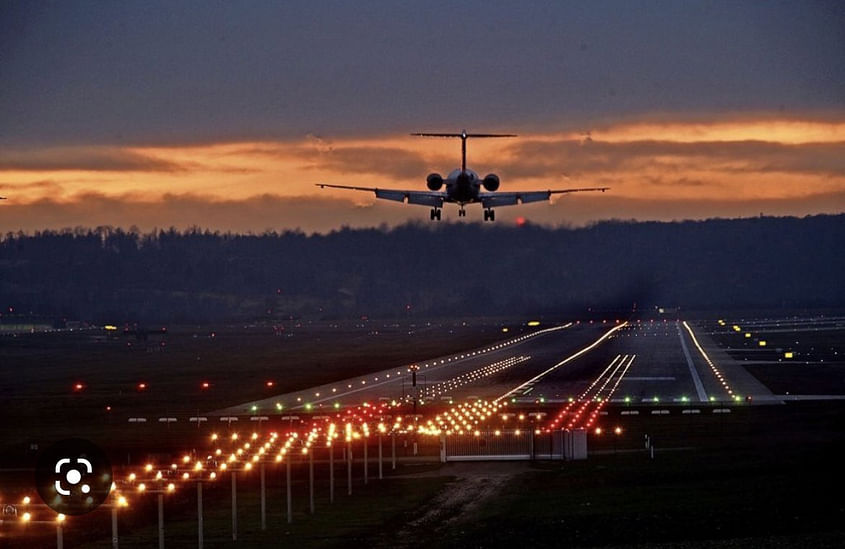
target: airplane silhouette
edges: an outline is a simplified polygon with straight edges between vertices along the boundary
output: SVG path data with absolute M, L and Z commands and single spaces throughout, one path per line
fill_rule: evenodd
M 431 207 L 430 220 L 441 220 L 441 209 L 444 203 L 454 203 L 460 206 L 459 217 L 466 217 L 465 204 L 480 203 L 484 209 L 484 221 L 495 221 L 494 207 L 501 207 L 549 200 L 553 194 L 595 191 L 607 191 L 609 187 L 574 188 L 553 190 L 531 191 L 497 192 L 500 185 L 500 178 L 495 174 L 491 173 L 482 178 L 474 171 L 466 167 L 466 143 L 469 138 L 496 138 L 517 137 L 513 134 L 468 133 L 464 130 L 459 133 L 412 133 L 413 136 L 461 138 L 461 168 L 453 170 L 444 178 L 438 173 L 432 173 L 427 176 L 426 181 L 429 191 L 420 191 L 337 185 L 324 183 L 315 184 L 321 188 L 335 188 L 374 192 L 377 198 Z

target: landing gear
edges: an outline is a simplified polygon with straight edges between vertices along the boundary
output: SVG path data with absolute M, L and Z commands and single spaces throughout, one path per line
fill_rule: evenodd
M 495 213 L 493 209 L 489 208 L 484 211 L 484 221 L 491 221 L 491 222 L 495 220 Z
M 462 207 L 461 207 L 458 212 L 458 216 L 461 217 L 465 217 L 466 215 L 466 210 Z
M 430 218 L 433 222 L 433 220 L 438 220 L 438 222 L 441 218 L 441 210 L 438 208 L 433 208 L 430 212 Z

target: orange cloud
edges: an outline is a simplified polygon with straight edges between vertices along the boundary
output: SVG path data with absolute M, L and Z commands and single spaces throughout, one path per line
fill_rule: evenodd
M 174 201 L 195 212 L 190 224 L 222 228 L 224 204 L 241 212 L 227 227 L 284 228 L 295 220 L 304 228 L 326 228 L 328 223 L 394 223 L 427 217 L 425 209 L 378 202 L 371 194 L 317 189 L 313 184 L 324 182 L 366 186 L 424 189 L 424 176 L 431 171 L 446 173 L 460 164 L 458 140 L 414 138 L 403 134 L 360 138 L 322 138 L 310 135 L 298 140 L 241 142 L 175 146 L 97 147 L 69 147 L 27 151 L 0 149 L 0 188 L 10 199 L 0 206 L 2 229 L 15 230 L 11 207 L 22 208 L 48 224 L 50 210 L 72 225 L 92 225 L 104 215 L 79 206 L 87 202 L 106 204 L 117 212 L 125 204 L 136 225 L 181 225 L 180 211 L 166 207 Z M 502 177 L 502 190 L 550 189 L 577 186 L 611 186 L 612 192 L 594 197 L 574 196 L 558 200 L 561 208 L 517 209 L 553 224 L 559 217 L 546 212 L 565 212 L 564 219 L 590 220 L 567 209 L 578 203 L 598 217 L 676 218 L 672 210 L 690 217 L 720 216 L 720 212 L 761 210 L 789 214 L 840 211 L 845 179 L 845 122 L 838 118 L 797 120 L 763 117 L 713 120 L 671 120 L 660 118 L 599 126 L 587 132 L 527 133 L 516 139 L 478 140 L 469 142 L 469 165 L 479 173 L 496 172 Z M 286 212 L 280 218 L 267 213 L 265 226 L 249 225 L 249 216 L 237 217 L 255 208 L 263 212 Z M 313 223 L 292 211 L 287 203 L 300 205 L 300 211 L 315 216 Z M 153 207 L 173 215 L 171 222 L 152 211 Z M 505 220 L 511 215 L 504 209 L 497 217 Z M 661 215 L 647 204 L 660 205 Z M 321 214 L 329 203 L 331 215 Z

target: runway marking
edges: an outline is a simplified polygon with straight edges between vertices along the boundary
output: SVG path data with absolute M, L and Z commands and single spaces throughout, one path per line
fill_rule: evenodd
M 693 342 L 711 369 L 714 374 L 732 399 L 734 395 L 733 391 L 725 379 L 721 372 L 716 366 L 704 350 L 699 343 L 692 329 L 686 321 L 681 322 L 691 336 Z
M 265 403 L 271 407 L 273 401 L 287 400 L 297 398 L 307 400 L 303 404 L 285 405 L 285 409 L 289 411 L 306 409 L 306 403 L 313 405 L 320 404 L 343 397 L 392 383 L 400 384 L 402 379 L 410 377 L 407 365 L 399 368 L 396 377 L 389 379 L 393 368 L 362 376 L 358 376 L 310 388 L 303 391 L 278 395 L 225 408 L 224 412 L 241 408 Z M 515 347 L 522 344 L 527 340 L 553 332 L 566 329 L 574 325 L 572 321 L 562 325 L 543 329 L 507 341 L 496 346 L 474 351 L 468 351 L 460 355 L 463 358 L 458 358 L 457 352 L 447 363 L 445 358 L 434 359 L 430 363 L 432 367 L 428 372 L 444 369 L 452 365 L 470 360 L 486 353 L 506 347 Z M 333 387 L 345 384 L 349 385 L 356 384 L 363 377 L 367 378 L 371 375 L 388 377 L 388 379 L 355 388 L 350 387 L 346 390 L 335 392 L 326 397 L 311 400 L 309 395 L 316 391 L 321 392 L 328 391 Z M 428 368 L 428 363 L 423 367 Z
M 611 329 L 590 345 L 582 349 L 551 367 L 533 378 L 493 400 L 496 403 L 534 383 L 561 366 L 588 352 L 593 349 L 606 339 L 614 332 L 626 326 L 628 323 L 627 321 Z
M 581 393 L 577 400 L 569 403 L 558 415 L 556 419 L 551 423 L 551 428 L 556 428 L 576 402 L 581 402 L 581 406 L 575 411 L 566 428 L 570 429 L 580 422 L 583 428 L 589 428 L 600 413 L 606 402 L 610 401 L 618 386 L 633 363 L 637 355 L 623 355 L 619 361 L 621 355 L 617 355 L 604 371 L 599 374 L 585 391 Z M 614 369 L 607 377 L 601 387 L 590 396 L 588 396 L 598 382 L 602 380 L 609 369 L 615 365 Z M 608 384 L 612 380 L 623 365 L 624 367 L 605 397 L 600 396 Z M 593 402 L 597 403 L 596 407 L 586 418 L 586 422 L 582 422 L 582 415 L 587 415 L 588 409 Z
M 468 371 L 449 379 L 440 381 L 436 381 L 426 385 L 423 390 L 423 398 L 441 396 L 442 394 L 465 385 L 473 383 L 482 379 L 498 373 L 517 364 L 530 360 L 530 356 L 521 355 L 518 357 L 513 357 L 472 370 Z M 414 395 L 413 389 L 409 394 L 404 397 L 405 401 L 411 402 L 420 394 Z
M 708 401 L 707 395 L 700 378 L 694 366 L 693 361 L 686 343 L 684 339 L 683 334 L 679 326 L 676 326 L 682 349 L 687 362 L 694 385 L 700 401 L 704 403 Z

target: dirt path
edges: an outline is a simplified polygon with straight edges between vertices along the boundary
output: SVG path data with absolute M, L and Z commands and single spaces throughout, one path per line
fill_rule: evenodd
M 475 462 L 471 463 L 452 463 L 434 471 L 428 471 L 404 476 L 411 478 L 437 477 L 447 476 L 454 477 L 433 500 L 418 510 L 416 517 L 409 521 L 398 531 L 389 536 L 391 547 L 414 547 L 418 532 L 425 532 L 425 539 L 437 539 L 437 534 L 456 527 L 472 518 L 478 510 L 502 491 L 512 479 L 519 475 L 534 471 L 526 462 Z

